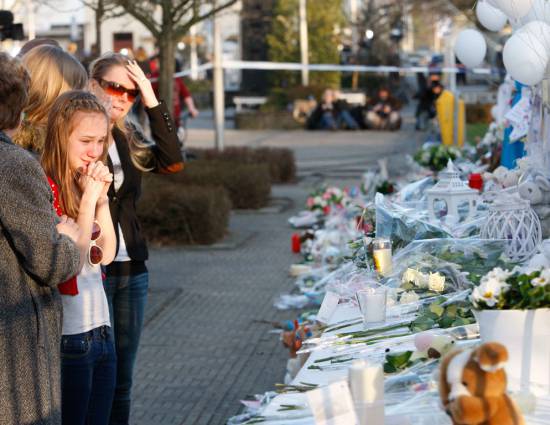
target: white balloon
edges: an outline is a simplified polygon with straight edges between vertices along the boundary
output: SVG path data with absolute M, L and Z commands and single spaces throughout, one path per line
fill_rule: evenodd
M 531 9 L 533 5 L 534 0 L 490 0 L 491 5 L 495 6 L 511 18 L 522 18 L 528 14 Z
M 533 5 L 528 14 L 521 19 L 522 23 L 525 24 L 532 21 L 543 21 L 550 24 L 550 2 L 547 0 L 534 0 Z
M 476 30 L 471 29 L 467 29 L 460 32 L 455 42 L 454 51 L 459 60 L 468 68 L 474 68 L 480 65 L 484 59 L 487 49 L 486 41 L 482 34 Z
M 491 31 L 499 31 L 503 28 L 507 21 L 507 16 L 501 11 L 490 4 L 486 1 L 481 1 L 477 3 L 476 12 L 477 17 L 480 23 L 486 28 Z
M 528 23 L 521 27 L 518 32 L 524 33 L 529 40 L 534 39 L 542 43 L 549 52 L 550 50 L 550 25 L 542 21 L 536 20 Z
M 534 85 L 539 83 L 544 77 L 549 58 L 547 51 L 543 43 L 526 31 L 519 31 L 510 37 L 504 46 L 503 53 L 503 60 L 505 68 L 515 80 L 527 85 Z

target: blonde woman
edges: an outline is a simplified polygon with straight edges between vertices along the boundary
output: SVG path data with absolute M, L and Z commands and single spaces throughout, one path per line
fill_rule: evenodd
M 31 77 L 31 85 L 29 91 L 29 100 L 23 112 L 24 118 L 20 130 L 14 139 L 15 143 L 37 155 L 43 150 L 46 126 L 49 112 L 56 99 L 63 93 L 69 90 L 81 90 L 87 87 L 88 79 L 86 71 L 77 59 L 60 48 L 52 45 L 41 45 L 32 48 L 21 58 Z
M 107 156 L 108 120 L 106 111 L 93 94 L 82 91 L 69 91 L 60 96 L 54 103 L 51 109 L 48 122 L 44 149 L 40 159 L 54 194 L 54 207 L 59 215 L 65 214 L 77 222 L 83 234 L 77 241 L 82 257 L 86 259 L 76 281 L 74 294 L 63 294 L 63 319 L 61 349 L 62 424 L 67 425 L 107 425 L 115 386 L 116 370 L 116 358 L 108 304 L 103 284 L 101 266 L 109 264 L 114 259 L 116 239 L 110 215 L 107 193 L 112 181 L 112 176 L 103 162 Z
M 95 95 L 110 100 L 110 141 L 108 165 L 114 176 L 114 182 L 109 190 L 110 208 L 117 235 L 117 254 L 113 263 L 106 268 L 107 277 L 105 285 L 114 326 L 117 357 L 117 384 L 111 417 L 111 425 L 128 424 L 130 409 L 130 397 L 133 369 L 139 343 L 148 288 L 148 275 L 145 263 L 148 257 L 147 247 L 137 218 L 136 203 L 140 195 L 142 172 L 170 173 L 180 171 L 183 164 L 175 127 L 166 106 L 157 100 L 151 84 L 137 63 L 124 56 L 110 53 L 99 58 L 90 65 L 90 85 Z M 152 141 L 146 143 L 142 134 L 125 120 L 136 96 L 140 96 L 151 125 Z

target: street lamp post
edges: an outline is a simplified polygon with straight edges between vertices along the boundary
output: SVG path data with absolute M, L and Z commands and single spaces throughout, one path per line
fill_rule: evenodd
M 222 48 L 221 31 L 219 22 L 219 18 L 216 14 L 213 18 L 214 22 L 213 29 L 213 51 L 214 55 L 213 62 L 213 78 L 214 100 L 215 137 L 216 150 L 224 150 L 224 118 L 225 110 L 224 106 L 225 102 L 224 95 L 223 69 L 222 64 Z
M 307 0 L 300 0 L 299 5 L 299 18 L 300 40 L 301 61 L 302 67 L 302 86 L 309 86 L 309 72 L 308 68 L 309 62 L 308 34 L 307 19 Z

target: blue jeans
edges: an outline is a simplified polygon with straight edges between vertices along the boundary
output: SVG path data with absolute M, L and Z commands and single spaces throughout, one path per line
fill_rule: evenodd
M 115 387 L 116 371 L 116 357 L 112 333 L 110 328 L 105 325 L 87 332 L 73 335 L 63 335 L 61 343 L 61 377 L 62 399 L 62 425 L 108 425 L 110 413 Z
M 357 130 L 359 127 L 357 123 L 349 111 L 345 110 L 342 110 L 338 117 L 338 123 L 341 127 L 343 123 L 348 129 L 354 130 Z
M 337 123 L 331 111 L 327 111 L 323 113 L 323 114 L 320 121 L 320 129 L 323 130 L 335 130 L 338 128 Z
M 114 330 L 117 359 L 117 368 L 116 387 L 111 414 L 110 425 L 128 425 L 130 413 L 132 378 L 141 333 L 143 325 L 144 313 L 146 303 L 148 284 L 148 273 L 142 273 L 137 275 L 125 276 L 108 276 L 105 282 L 105 289 L 109 305 L 110 315 Z

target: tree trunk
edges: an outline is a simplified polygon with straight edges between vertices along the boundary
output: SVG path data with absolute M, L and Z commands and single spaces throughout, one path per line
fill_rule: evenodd
M 174 112 L 172 111 L 173 93 L 173 75 L 175 71 L 175 50 L 176 44 L 171 29 L 165 27 L 158 42 L 159 42 L 159 60 L 160 64 L 159 85 L 159 96 L 165 103 L 168 107 L 169 111 Z
M 101 29 L 103 17 L 104 13 L 103 0 L 98 0 L 97 7 L 95 11 L 95 41 L 97 54 L 102 54 L 101 45 Z

